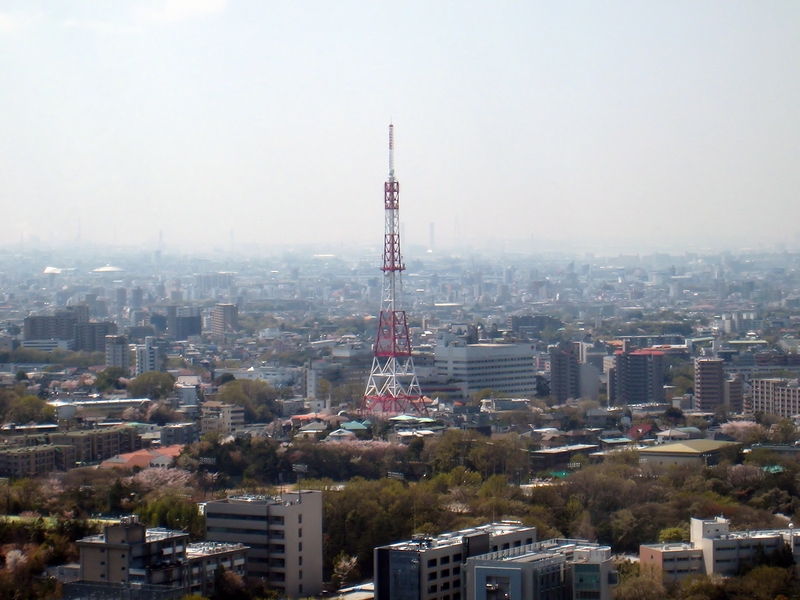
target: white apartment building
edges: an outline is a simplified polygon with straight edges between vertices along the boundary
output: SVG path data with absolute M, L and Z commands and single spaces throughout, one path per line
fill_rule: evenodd
M 201 431 L 204 433 L 214 432 L 226 434 L 231 433 L 244 426 L 244 407 L 234 404 L 230 404 L 219 401 L 205 401 L 201 407 Z
M 434 352 L 436 373 L 438 377 L 448 380 L 465 381 L 470 394 L 489 388 L 511 395 L 528 396 L 535 394 L 536 386 L 535 352 L 531 345 L 523 344 L 504 344 L 490 343 L 468 344 L 459 341 L 441 346 L 437 345 Z
M 146 372 L 154 371 L 158 370 L 158 350 L 154 343 L 154 338 L 150 336 L 146 336 L 144 345 L 136 345 L 136 370 L 135 375 L 138 376 Z
M 322 591 L 322 491 L 283 492 L 280 497 L 254 496 L 233 496 L 224 500 L 212 501 L 205 504 L 206 529 L 206 539 L 210 541 L 244 544 L 249 547 L 247 570 L 248 579 L 253 583 L 264 582 L 281 595 L 290 598 L 312 597 Z
M 800 386 L 797 379 L 793 380 L 776 378 L 751 380 L 752 392 L 752 411 L 778 415 L 785 418 L 789 418 L 800 413 Z

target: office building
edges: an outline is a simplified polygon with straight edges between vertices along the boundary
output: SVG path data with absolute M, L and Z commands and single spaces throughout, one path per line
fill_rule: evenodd
M 536 528 L 524 526 L 517 522 L 499 522 L 432 537 L 416 536 L 411 540 L 374 548 L 374 574 L 375 600 L 464 600 L 464 567 L 468 558 L 492 552 L 501 552 L 531 544 L 536 541 Z
M 724 359 L 718 358 L 706 358 L 702 357 L 695 359 L 695 379 L 694 384 L 695 408 L 700 411 L 707 412 L 713 412 L 720 406 L 724 404 L 725 394 L 725 384 Z
M 530 344 L 502 344 L 490 343 L 468 344 L 458 341 L 441 346 L 437 345 L 434 352 L 435 365 L 437 376 L 447 381 L 466 381 L 468 393 L 473 394 L 483 389 L 490 388 L 508 395 L 531 396 L 536 393 L 536 383 L 534 363 L 534 351 Z
M 795 415 L 800 414 L 800 385 L 797 379 L 793 380 L 776 378 L 751 380 L 752 392 L 752 412 L 760 412 L 777 415 L 786 418 L 791 418 Z
M 611 548 L 582 540 L 553 539 L 503 551 L 492 552 L 467 559 L 465 568 L 466 578 L 466 600 L 481 600 L 534 598 L 539 599 L 611 600 L 613 587 L 618 581 L 618 573 L 613 570 Z
M 205 504 L 206 530 L 206 539 L 212 541 L 243 544 L 249 547 L 247 578 L 252 583 L 265 583 L 281 595 L 291 598 L 301 598 L 314 596 L 322 591 L 322 491 L 283 492 L 279 497 L 255 496 L 236 496 L 209 502 Z
M 107 335 L 105 339 L 105 354 L 106 358 L 105 363 L 105 367 L 115 367 L 123 369 L 127 374 L 130 367 L 130 351 L 126 336 L 117 335 Z
M 227 335 L 238 331 L 238 307 L 234 304 L 217 304 L 212 311 L 212 335 L 216 338 L 223 338 Z
M 660 403 L 664 400 L 663 363 L 664 355 L 661 351 L 649 349 L 638 349 L 630 351 L 626 348 L 621 351 L 617 351 L 614 356 L 614 366 L 609 373 L 609 400 L 612 405 L 621 405 Z
M 784 529 L 730 532 L 730 520 L 722 517 L 706 520 L 691 517 L 689 543 L 648 544 L 640 546 L 640 572 L 660 576 L 665 582 L 678 581 L 694 575 L 707 575 L 736 576 L 744 566 L 756 566 L 757 560 L 788 547 L 796 563 L 800 557 L 800 531 L 796 531 L 791 525 Z
M 153 337 L 149 336 L 144 339 L 144 344 L 136 346 L 136 362 L 135 375 L 138 376 L 147 372 L 159 370 L 158 349 L 155 344 Z

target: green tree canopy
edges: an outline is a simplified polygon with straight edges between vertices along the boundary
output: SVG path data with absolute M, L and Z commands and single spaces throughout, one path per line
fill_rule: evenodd
M 151 371 L 138 376 L 129 383 L 128 387 L 130 395 L 135 398 L 149 398 L 152 400 L 159 400 L 165 398 L 171 394 L 174 388 L 175 379 L 171 374 L 155 371 Z

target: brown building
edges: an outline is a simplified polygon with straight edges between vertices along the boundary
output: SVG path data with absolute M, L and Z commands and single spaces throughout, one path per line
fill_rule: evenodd
M 216 338 L 223 338 L 228 334 L 234 333 L 239 330 L 238 319 L 238 309 L 236 304 L 217 304 L 212 312 L 212 335 Z
M 695 362 L 695 373 L 694 392 L 697 410 L 705 412 L 713 412 L 720 406 L 724 404 L 725 396 L 725 385 L 724 360 L 716 358 L 697 358 Z
M 84 538 L 77 541 L 80 552 L 80 577 L 82 581 L 91 582 L 162 585 L 174 588 L 185 589 L 186 553 L 189 537 L 188 533 L 163 529 L 148 529 L 134 516 L 123 518 L 119 524 L 107 525 L 102 534 Z
M 240 496 L 208 502 L 205 509 L 207 540 L 244 544 L 250 547 L 248 558 L 248 578 L 252 583 L 264 582 L 283 597 L 302 598 L 314 596 L 322 591 L 322 494 L 318 491 L 284 492 L 280 497 L 252 496 Z
M 82 463 L 91 463 L 100 462 L 119 454 L 131 452 L 142 448 L 141 437 L 134 427 L 121 426 L 105 429 L 79 430 L 50 434 L 50 442 L 53 444 L 73 446 L 75 453 L 75 461 Z
M 50 444 L 41 445 L 12 448 L 0 450 L 0 475 L 8 477 L 21 478 L 45 474 L 55 470 L 66 471 L 75 466 L 75 452 L 71 446 L 61 446 Z

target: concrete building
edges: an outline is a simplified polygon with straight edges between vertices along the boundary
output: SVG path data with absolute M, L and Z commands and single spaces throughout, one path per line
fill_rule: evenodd
M 162 427 L 160 432 L 161 440 L 161 446 L 165 447 L 173 445 L 189 445 L 199 440 L 199 428 L 197 422 L 187 422 L 185 423 L 174 423 L 166 424 Z
M 216 432 L 225 434 L 231 433 L 244 426 L 244 409 L 241 405 L 229 404 L 218 401 L 207 401 L 201 405 L 201 429 L 203 433 Z
M 432 537 L 419 536 L 409 540 L 374 549 L 374 574 L 375 600 L 461 600 L 465 599 L 463 571 L 468 558 L 492 552 L 506 551 L 536 542 L 536 528 L 524 526 L 516 522 L 500 522 Z
M 71 446 L 48 444 L 10 448 L 0 450 L 0 476 L 19 478 L 30 477 L 45 474 L 55 470 L 66 471 L 75 466 L 75 449 Z
M 614 366 L 609 375 L 609 394 L 610 402 L 616 405 L 647 404 L 662 402 L 664 397 L 663 366 L 664 353 L 658 350 L 646 349 L 639 349 L 631 351 L 626 349 L 621 351 L 617 351 L 614 356 Z
M 141 449 L 141 437 L 134 427 L 114 427 L 113 428 L 71 431 L 49 434 L 50 442 L 57 445 L 70 446 L 74 449 L 75 462 L 88 463 L 99 462 L 117 455 Z
M 186 549 L 189 538 L 189 533 L 158 528 L 147 528 L 134 516 L 123 518 L 119 524 L 106 525 L 102 534 L 87 537 L 76 541 L 80 552 L 80 577 L 82 581 L 91 582 L 162 585 L 171 588 L 185 589 L 186 563 Z
M 752 411 L 773 414 L 786 418 L 790 418 L 800 413 L 800 384 L 798 380 L 792 380 L 776 378 L 751 380 L 752 392 Z
M 434 351 L 436 374 L 445 380 L 465 381 L 470 395 L 483 389 L 490 388 L 506 394 L 520 396 L 533 396 L 536 391 L 536 383 L 534 363 L 535 353 L 530 345 L 484 343 L 474 344 L 464 344 L 460 342 L 453 342 L 444 346 L 437 345 Z
M 186 594 L 196 594 L 206 597 L 212 596 L 215 591 L 214 587 L 216 570 L 221 567 L 239 576 L 244 580 L 247 576 L 247 555 L 249 548 L 243 544 L 212 542 L 202 542 L 188 545 L 186 551 L 187 566 L 185 581 Z
M 553 539 L 503 551 L 493 552 L 469 558 L 465 566 L 467 600 L 522 599 L 528 598 L 547 599 L 584 599 L 611 600 L 613 586 L 617 584 L 618 574 L 613 569 L 610 546 L 602 546 L 583 540 Z
M 126 336 L 112 335 L 107 335 L 105 339 L 105 354 L 106 358 L 105 363 L 105 367 L 117 367 L 122 369 L 127 373 L 130 368 L 130 350 Z
M 725 384 L 724 359 L 703 357 L 695 359 L 695 380 L 694 384 L 695 406 L 697 410 L 704 412 L 714 412 L 718 407 L 723 405 L 725 400 Z
M 248 556 L 248 580 L 254 583 L 263 582 L 283 596 L 291 598 L 301 598 L 314 596 L 322 591 L 322 492 L 318 491 L 283 492 L 280 497 L 252 496 L 236 496 L 206 503 L 205 507 L 206 525 L 206 539 L 211 541 L 246 544 L 250 548 Z
M 105 352 L 106 348 L 106 337 L 111 336 L 116 334 L 118 329 L 116 323 L 106 321 L 101 322 L 96 322 L 76 323 L 74 330 L 74 348 L 76 351 L 97 352 Z
M 223 338 L 228 334 L 238 331 L 238 307 L 234 304 L 217 304 L 212 311 L 212 336 L 216 338 Z
M 724 381 L 724 403 L 730 412 L 739 414 L 744 412 L 744 378 L 742 374 L 738 373 L 728 378 Z
M 569 399 L 576 399 L 580 397 L 580 366 L 577 356 L 571 351 L 560 348 L 556 348 L 550 352 L 550 393 L 557 399 L 558 403 L 563 404 Z
M 800 533 L 792 528 L 733 532 L 729 531 L 730 521 L 722 516 L 707 520 L 692 518 L 690 526 L 690 543 L 648 544 L 640 546 L 640 560 L 641 570 L 662 577 L 664 581 L 679 581 L 689 576 L 702 574 L 709 575 L 736 576 L 743 566 L 756 566 L 758 560 L 788 547 L 797 563 L 800 558 Z
M 149 336 L 144 339 L 144 344 L 136 346 L 136 362 L 135 375 L 138 376 L 147 372 L 159 370 L 158 351 L 153 337 Z

